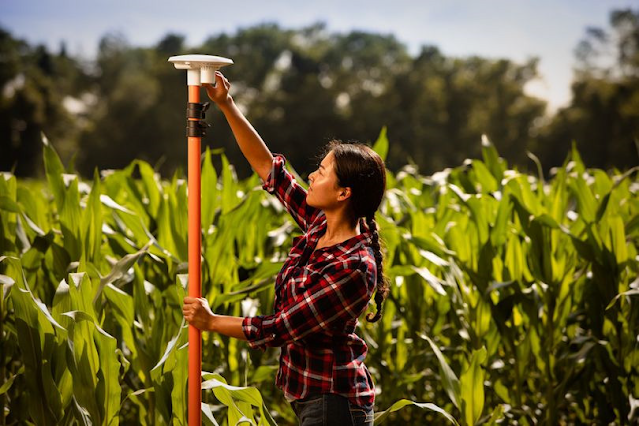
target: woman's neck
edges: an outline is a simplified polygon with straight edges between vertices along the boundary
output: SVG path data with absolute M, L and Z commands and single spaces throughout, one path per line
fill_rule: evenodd
M 359 220 L 355 220 L 354 222 L 341 211 L 335 212 L 325 212 L 327 223 L 326 231 L 322 238 L 325 245 L 330 245 L 339 243 L 360 234 Z

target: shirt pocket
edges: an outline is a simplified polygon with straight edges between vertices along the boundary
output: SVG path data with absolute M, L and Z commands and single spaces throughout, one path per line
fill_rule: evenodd
M 319 283 L 321 276 L 315 269 L 307 265 L 296 267 L 293 273 L 287 283 L 287 296 L 292 300 L 307 291 L 312 291 L 313 287 Z

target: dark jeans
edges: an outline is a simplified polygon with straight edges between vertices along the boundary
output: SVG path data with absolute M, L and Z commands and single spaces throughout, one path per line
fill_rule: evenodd
M 294 411 L 297 415 L 301 426 L 373 426 L 374 418 L 373 410 L 366 411 L 361 407 L 351 404 L 348 399 L 342 396 L 334 394 L 324 394 L 320 395 L 316 395 L 300 400 L 292 401 L 291 405 Z

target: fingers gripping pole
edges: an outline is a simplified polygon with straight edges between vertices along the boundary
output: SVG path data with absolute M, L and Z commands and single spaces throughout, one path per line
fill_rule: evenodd
M 187 115 L 188 161 L 188 296 L 197 298 L 201 297 L 201 137 L 205 134 L 206 124 L 202 122 L 207 105 L 200 104 L 200 83 L 214 83 L 214 73 L 218 68 L 234 63 L 229 59 L 215 56 L 199 55 L 185 55 L 168 58 L 177 69 L 187 69 L 188 100 Z M 201 383 L 202 343 L 200 330 L 190 324 L 188 336 L 189 340 L 188 369 L 188 426 L 201 426 Z

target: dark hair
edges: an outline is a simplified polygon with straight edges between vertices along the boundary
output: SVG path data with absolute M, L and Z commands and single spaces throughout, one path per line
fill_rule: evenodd
M 338 140 L 332 140 L 327 146 L 326 153 L 333 152 L 334 158 L 334 168 L 340 187 L 347 187 L 351 188 L 350 206 L 353 222 L 363 217 L 372 236 L 372 248 L 374 253 L 377 269 L 377 284 L 375 298 L 377 309 L 375 314 L 369 313 L 366 318 L 369 322 L 377 322 L 382 316 L 382 305 L 389 292 L 388 282 L 383 272 L 383 255 L 381 250 L 380 241 L 375 215 L 381 203 L 386 187 L 386 171 L 384 162 L 376 152 L 368 146 L 360 143 L 343 143 Z

